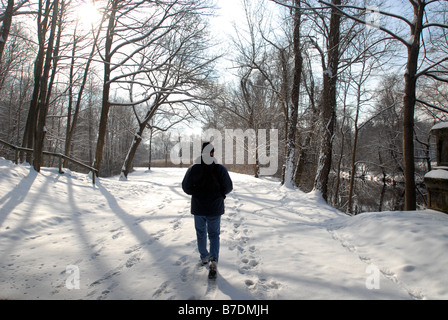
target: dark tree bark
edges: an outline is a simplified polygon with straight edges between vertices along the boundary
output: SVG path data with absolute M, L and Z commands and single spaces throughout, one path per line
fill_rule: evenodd
M 38 41 L 39 45 L 34 68 L 34 87 L 29 109 L 22 146 L 33 150 L 32 155 L 27 153 L 26 161 L 33 164 L 36 171 L 40 171 L 40 167 L 42 163 L 43 144 L 45 135 L 45 124 L 48 107 L 48 102 L 47 98 L 48 92 L 48 85 L 53 56 L 53 49 L 56 36 L 56 28 L 59 15 L 59 1 L 46 1 L 45 8 L 42 0 L 39 3 L 37 18 L 38 34 Z M 48 40 L 46 36 L 49 27 L 50 32 Z
M 320 192 L 326 201 L 328 197 L 328 187 L 329 175 L 331 167 L 334 129 L 336 120 L 337 76 L 339 60 L 340 19 L 340 14 L 337 9 L 331 8 L 330 29 L 328 43 L 328 59 L 327 68 L 324 72 L 323 83 L 323 89 L 321 107 L 321 122 L 322 138 L 320 154 L 318 161 L 318 166 L 315 181 L 314 189 Z M 332 4 L 336 6 L 341 5 L 341 0 L 333 0 Z
M 8 0 L 8 4 L 5 11 L 4 16 L 2 27 L 0 29 L 0 62 L 1 64 L 4 49 L 7 39 L 9 35 L 10 29 L 12 23 L 12 19 L 14 11 L 14 0 Z
M 405 210 L 416 210 L 416 194 L 414 153 L 414 113 L 416 101 L 416 92 L 418 63 L 420 48 L 420 40 L 423 27 L 423 22 L 425 11 L 425 5 L 424 1 L 418 1 L 418 3 L 413 3 L 415 22 L 411 29 L 411 37 L 412 41 L 407 47 L 408 58 L 406 67 L 405 80 L 405 84 L 403 100 L 403 158 L 405 185 Z
M 54 45 L 56 38 L 56 28 L 59 15 L 59 1 L 53 1 L 53 8 L 51 18 L 51 26 L 46 51 L 45 62 L 43 72 L 41 79 L 39 97 L 37 108 L 38 114 L 36 132 L 34 138 L 33 166 L 35 170 L 39 172 L 43 161 L 43 156 L 44 142 L 46 131 L 45 127 L 49 104 L 49 98 L 51 91 L 51 84 L 49 85 L 50 72 L 52 66 Z
M 421 44 L 422 33 L 425 28 L 439 28 L 447 30 L 448 25 L 437 22 L 429 22 L 426 6 L 430 5 L 434 6 L 443 1 L 409 0 L 413 8 L 413 15 L 412 19 L 406 19 L 406 17 L 379 11 L 381 15 L 389 16 L 402 21 L 408 25 L 410 29 L 410 40 L 407 40 L 383 26 L 375 26 L 380 30 L 386 33 L 403 44 L 407 50 L 407 56 L 406 71 L 404 76 L 405 84 L 403 99 L 403 159 L 405 186 L 405 210 L 410 211 L 416 209 L 415 159 L 414 154 L 414 118 L 416 99 L 417 80 L 421 76 L 427 76 L 438 81 L 448 82 L 448 79 L 441 77 L 437 72 L 436 67 L 448 60 L 448 57 L 443 57 L 437 62 L 426 56 L 431 50 L 425 49 L 425 56 L 423 59 L 430 64 L 427 68 L 419 72 L 417 67 L 423 62 L 419 61 L 419 56 L 422 45 Z M 345 16 L 360 23 L 367 23 L 358 17 L 345 12 L 340 4 L 326 2 L 321 0 L 320 2 L 338 11 Z M 366 8 L 356 8 L 360 10 L 366 11 Z
M 301 33 L 300 35 L 301 27 L 301 0 L 294 0 L 294 21 L 293 44 L 294 65 L 293 76 L 293 80 L 291 94 L 291 99 L 289 116 L 287 126 L 286 162 L 285 173 L 285 179 L 284 183 L 286 187 L 291 187 L 295 185 L 294 176 L 295 165 L 294 167 L 296 153 L 297 149 L 296 142 L 298 114 L 301 79 L 303 63 L 303 58 L 301 52 Z
M 120 0 L 113 0 L 109 15 L 109 21 L 107 31 L 105 47 L 104 62 L 103 61 L 104 67 L 103 92 L 102 97 L 102 104 L 99 128 L 95 157 L 93 167 L 98 170 L 97 172 L 99 173 L 103 156 L 103 152 L 104 148 L 107 129 L 107 124 L 110 107 L 109 95 L 110 93 L 110 85 L 112 50 L 113 39 L 116 23 L 116 14 Z

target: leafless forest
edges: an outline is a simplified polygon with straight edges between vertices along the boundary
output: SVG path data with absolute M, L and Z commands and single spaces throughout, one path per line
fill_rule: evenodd
M 134 166 L 169 165 L 169 151 L 183 133 L 194 135 L 197 129 L 277 129 L 279 133 L 278 171 L 275 177 L 287 187 L 297 187 L 306 192 L 317 191 L 330 204 L 350 214 L 366 211 L 397 210 L 414 210 L 426 206 L 426 193 L 422 177 L 430 170 L 435 154 L 433 137 L 428 133 L 434 124 L 446 120 L 448 109 L 448 2 L 440 0 L 349 1 L 335 0 L 241 0 L 242 16 L 225 38 L 218 38 L 212 30 L 221 0 L 54 0 L 1 0 L 0 73 L 0 157 L 29 163 L 38 171 L 44 166 L 57 166 L 58 157 L 48 153 L 65 155 L 64 167 L 80 171 L 85 170 L 66 159 L 74 159 L 94 168 L 100 176 L 120 175 L 125 179 Z M 258 176 L 260 165 L 256 160 L 254 165 L 230 165 L 228 169 Z

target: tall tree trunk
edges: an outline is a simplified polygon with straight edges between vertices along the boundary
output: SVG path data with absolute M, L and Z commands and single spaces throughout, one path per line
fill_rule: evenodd
M 138 130 L 134 136 L 131 146 L 126 156 L 122 169 L 120 179 L 122 180 L 126 180 L 129 173 L 132 167 L 132 163 L 136 152 L 142 140 L 142 138 L 143 132 L 146 127 L 147 122 L 143 123 L 141 123 Z
M 41 79 L 45 57 L 45 44 L 49 15 L 50 1 L 47 1 L 45 9 L 44 10 L 42 0 L 40 0 L 37 16 L 38 51 L 34 65 L 34 86 L 29 109 L 23 138 L 22 147 L 34 149 L 34 145 L 38 114 L 39 92 L 40 94 Z M 31 164 L 33 161 L 33 155 L 30 153 L 26 153 L 26 161 Z M 21 163 L 23 160 L 23 153 L 21 156 Z
M 310 173 L 314 173 L 316 163 L 313 150 L 316 139 L 316 129 L 318 118 L 318 109 L 316 108 L 315 85 L 312 74 L 310 57 L 307 55 L 308 67 L 306 73 L 303 73 L 304 78 L 304 88 L 306 91 L 310 102 L 311 114 L 311 124 L 308 130 L 309 134 L 307 134 L 300 147 L 300 153 L 297 162 L 294 179 L 295 179 L 296 186 L 300 187 L 303 191 L 307 192 L 312 189 L 314 185 L 314 181 L 310 180 Z
M 53 9 L 50 33 L 47 45 L 45 61 L 40 87 L 38 106 L 38 119 L 35 137 L 33 157 L 33 166 L 35 170 L 39 172 L 43 161 L 43 156 L 44 142 L 46 131 L 46 121 L 49 105 L 49 98 L 51 94 L 51 85 L 48 84 L 53 57 L 53 50 L 56 37 L 56 28 L 59 15 L 59 0 L 53 1 Z
M 126 180 L 129 173 L 132 167 L 133 159 L 138 148 L 142 140 L 143 133 L 149 122 L 153 117 L 161 103 L 165 101 L 168 96 L 167 95 L 157 94 L 157 95 L 151 107 L 147 113 L 143 121 L 139 121 L 139 127 L 134 137 L 129 150 L 127 154 L 122 167 L 120 179 L 122 180 Z M 151 126 L 151 141 L 152 139 L 152 132 L 153 128 Z M 165 160 L 167 166 L 167 156 Z M 150 153 L 151 151 L 151 143 L 150 145 Z
M 72 139 L 77 126 L 81 104 L 82 99 L 87 81 L 91 63 L 93 57 L 95 52 L 95 43 L 98 39 L 100 33 L 100 29 L 99 27 L 94 40 L 90 54 L 85 66 L 82 82 L 79 89 L 76 102 L 75 109 L 73 114 L 73 118 L 71 121 L 71 107 L 69 108 L 68 115 L 67 124 L 66 139 L 64 155 L 70 156 L 70 152 L 71 144 Z M 74 60 L 76 49 L 77 40 L 76 37 L 76 29 L 75 29 L 73 37 L 74 40 L 72 54 L 73 56 L 71 64 L 70 75 L 70 82 L 72 82 L 74 73 L 73 70 L 75 61 Z M 73 97 L 72 86 L 70 83 L 70 105 L 74 104 L 73 103 Z M 66 166 L 66 163 L 63 164 Z
M 111 51 L 116 22 L 115 19 L 118 6 L 119 0 L 113 0 L 111 10 L 110 8 L 110 13 L 105 45 L 104 66 L 103 92 L 102 97 L 102 105 L 99 128 L 96 150 L 94 162 L 94 168 L 98 170 L 97 172 L 99 173 L 101 166 L 105 141 L 110 104 L 109 98 L 110 92 L 110 85 L 111 63 L 112 56 Z
M 4 49 L 7 39 L 9 35 L 10 29 L 12 23 L 12 19 L 14 10 L 14 0 L 8 0 L 8 2 L 4 15 L 3 23 L 1 28 L 0 31 L 0 65 L 1 63 Z
M 289 101 L 290 101 L 288 93 L 289 89 L 288 80 L 289 79 L 288 74 L 288 66 L 286 54 L 284 48 L 279 51 L 279 56 L 281 64 L 282 70 L 281 101 L 280 99 L 282 105 L 285 118 L 284 135 L 286 139 L 288 136 L 289 110 Z M 283 185 L 285 182 L 286 165 L 284 165 L 282 169 L 282 175 L 281 184 Z M 287 144 L 285 144 L 284 149 L 284 155 L 287 156 Z
M 419 0 L 418 3 L 413 3 L 415 21 L 411 33 L 411 38 L 412 42 L 408 47 L 408 58 L 406 67 L 403 103 L 403 158 L 405 185 L 405 210 L 409 211 L 416 210 L 416 192 L 415 175 L 414 148 L 414 114 L 416 99 L 416 90 L 418 62 L 420 47 L 420 40 L 423 27 L 423 21 L 425 10 L 425 3 Z
M 361 81 L 358 85 L 357 100 L 356 112 L 354 122 L 354 135 L 352 149 L 350 174 L 349 189 L 348 201 L 347 210 L 349 214 L 353 214 L 353 202 L 354 186 L 356 170 L 357 166 L 356 165 L 356 158 L 358 139 L 359 129 L 358 124 L 360 108 L 361 100 Z
M 70 148 L 72 136 L 71 134 L 72 130 L 71 131 L 72 125 L 72 120 L 73 98 L 73 85 L 75 58 L 77 43 L 78 42 L 76 36 L 77 30 L 77 26 L 76 24 L 73 35 L 73 40 L 72 55 L 70 68 L 69 75 L 69 89 L 67 117 L 66 126 L 66 137 L 65 142 L 64 153 L 66 156 L 70 156 Z M 67 159 L 64 159 L 64 167 L 67 167 L 68 163 Z M 74 118 L 73 122 L 75 122 Z
M 342 122 L 340 126 L 340 138 L 341 142 L 340 149 L 340 155 L 337 164 L 336 180 L 336 184 L 334 188 L 333 199 L 333 206 L 338 207 L 339 205 L 339 190 L 341 182 L 341 173 L 342 163 L 344 158 L 345 140 L 346 140 L 345 133 L 345 122 L 347 118 L 346 113 L 347 115 L 347 102 L 348 88 L 347 88 L 344 93 L 343 110 L 343 117 Z
M 297 146 L 296 145 L 296 134 L 297 130 L 298 110 L 302 69 L 303 63 L 303 59 L 301 53 L 300 37 L 301 21 L 301 0 L 294 0 L 294 28 L 293 37 L 294 71 L 291 95 L 291 110 L 289 118 L 287 135 L 286 150 L 286 157 L 285 170 L 284 185 L 287 187 L 292 187 L 295 185 L 294 178 L 294 165 Z
M 332 8 L 331 10 L 330 27 L 328 43 L 328 59 L 327 70 L 324 70 L 323 88 L 321 118 L 322 140 L 320 154 L 318 161 L 318 166 L 315 179 L 315 184 L 314 189 L 320 192 L 324 200 L 328 200 L 328 184 L 332 161 L 332 153 L 334 130 L 336 120 L 337 80 L 337 76 L 339 60 L 340 19 L 340 14 L 336 9 Z M 332 0 L 332 3 L 337 6 L 341 4 L 341 0 Z

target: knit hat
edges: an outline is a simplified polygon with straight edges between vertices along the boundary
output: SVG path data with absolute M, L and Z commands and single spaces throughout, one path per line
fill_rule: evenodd
M 213 159 L 214 147 L 210 142 L 204 142 L 202 145 L 201 160 L 202 160 L 201 162 L 209 165 L 213 163 Z

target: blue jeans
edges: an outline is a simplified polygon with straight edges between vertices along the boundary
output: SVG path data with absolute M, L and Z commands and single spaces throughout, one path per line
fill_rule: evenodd
M 207 257 L 215 258 L 217 262 L 219 257 L 220 241 L 220 230 L 221 216 L 200 216 L 194 215 L 195 227 L 196 231 L 197 239 L 198 250 L 200 254 L 200 258 L 203 259 Z M 207 249 L 207 233 L 210 241 L 210 253 Z

